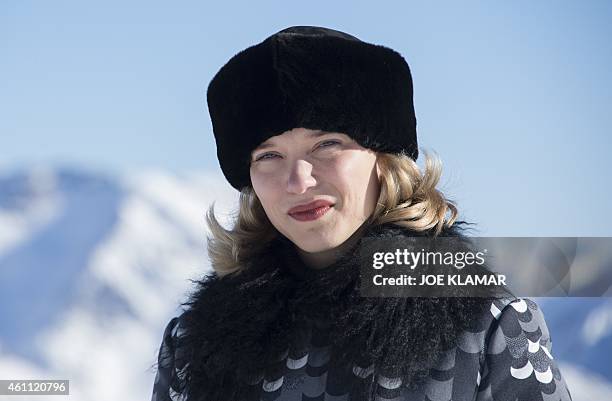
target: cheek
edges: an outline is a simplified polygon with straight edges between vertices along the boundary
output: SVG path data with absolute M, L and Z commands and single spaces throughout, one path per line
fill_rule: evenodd
M 374 161 L 370 158 L 366 158 L 358 154 L 353 154 L 346 157 L 338 159 L 328 171 L 334 172 L 328 176 L 330 181 L 342 194 L 342 198 L 347 204 L 348 212 L 351 210 L 360 215 L 364 212 L 364 203 L 371 203 L 372 199 L 376 202 L 378 195 L 378 183 L 376 177 L 372 172 L 375 168 Z M 370 207 L 365 205 L 367 210 Z
M 253 185 L 253 189 L 270 220 L 276 220 L 274 216 L 278 214 L 278 205 L 282 205 L 282 197 L 283 195 L 281 189 L 282 187 L 279 183 L 279 179 L 273 174 L 260 174 L 251 172 L 251 182 Z
M 269 209 L 269 205 L 274 204 L 277 196 L 277 192 L 279 187 L 271 177 L 256 173 L 251 172 L 251 181 L 254 190 L 257 196 L 267 212 Z

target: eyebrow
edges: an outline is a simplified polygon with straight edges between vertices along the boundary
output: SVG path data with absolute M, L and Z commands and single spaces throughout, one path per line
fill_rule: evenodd
M 331 132 L 318 130 L 319 131 L 315 131 L 307 133 L 306 135 L 311 138 L 315 138 L 320 137 L 326 135 L 336 134 L 335 132 Z M 253 152 L 275 146 L 275 145 L 267 143 L 266 143 L 259 145 L 255 150 L 254 148 Z

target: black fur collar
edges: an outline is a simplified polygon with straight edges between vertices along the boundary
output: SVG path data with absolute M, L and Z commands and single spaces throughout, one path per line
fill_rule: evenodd
M 332 266 L 319 270 L 310 269 L 301 262 L 292 243 L 281 235 L 242 273 L 219 278 L 214 272 L 196 282 L 196 289 L 191 295 L 181 321 L 182 330 L 181 343 L 188 355 L 187 380 L 189 400 L 246 400 L 246 383 L 274 364 L 289 347 L 299 347 L 306 331 L 313 327 L 327 327 L 332 345 L 331 363 L 344 364 L 352 363 L 365 367 L 373 363 L 376 372 L 389 377 L 401 376 L 404 383 L 420 384 L 443 351 L 455 345 L 455 339 L 460 332 L 473 326 L 490 305 L 490 298 L 362 298 L 359 294 L 359 243 Z M 368 228 L 363 237 L 433 236 L 432 232 L 420 233 L 396 226 L 386 225 Z M 442 232 L 441 236 L 461 236 L 464 229 L 460 222 Z

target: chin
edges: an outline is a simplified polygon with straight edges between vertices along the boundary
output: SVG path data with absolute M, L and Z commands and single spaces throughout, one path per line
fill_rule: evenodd
M 330 249 L 335 248 L 338 244 L 332 241 L 328 241 L 326 238 L 317 236 L 316 238 L 312 238 L 305 240 L 296 240 L 295 242 L 297 246 L 305 252 L 314 253 L 326 251 Z
M 311 253 L 316 253 L 325 251 L 330 249 L 334 247 L 332 246 L 328 246 L 324 244 L 310 244 L 306 246 L 300 246 L 301 249 L 306 252 Z

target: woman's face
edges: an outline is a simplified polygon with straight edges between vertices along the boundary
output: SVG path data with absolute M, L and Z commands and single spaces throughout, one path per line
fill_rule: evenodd
M 251 157 L 250 175 L 253 188 L 268 217 L 277 230 L 306 252 L 319 252 L 329 250 L 342 244 L 365 222 L 375 209 L 380 189 L 375 152 L 360 145 L 345 134 L 300 128 L 295 128 L 280 135 L 269 138 L 253 151 Z M 314 212 L 292 213 L 291 209 L 317 200 L 325 201 L 333 206 L 323 207 Z

